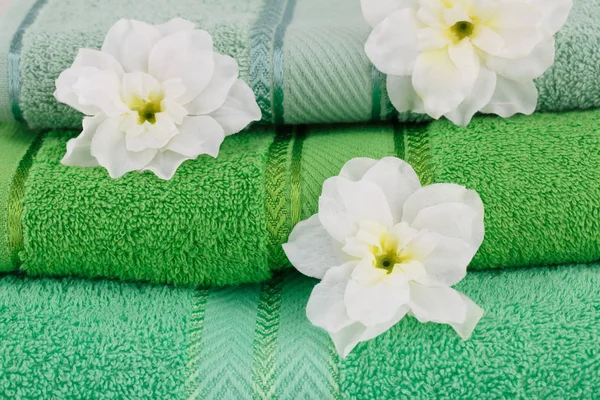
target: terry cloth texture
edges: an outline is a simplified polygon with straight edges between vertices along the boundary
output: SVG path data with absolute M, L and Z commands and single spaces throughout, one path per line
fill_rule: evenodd
M 189 327 L 196 295 L 192 290 L 102 281 L 92 281 L 36 279 L 6 276 L 0 280 L 0 399 L 154 399 L 185 398 L 185 375 L 190 336 Z
M 0 65 L 0 82 L 9 77 L 15 81 L 12 101 L 16 103 L 16 114 L 23 117 L 31 126 L 80 128 L 82 115 L 53 99 L 54 81 L 62 71 L 70 66 L 79 48 L 99 48 L 108 29 L 116 20 L 115 16 L 159 23 L 177 15 L 194 21 L 213 35 L 217 50 L 235 57 L 240 65 L 240 75 L 253 89 L 263 112 L 264 122 L 288 124 L 363 121 L 390 119 L 395 115 L 386 96 L 384 76 L 373 68 L 364 52 L 364 44 L 371 30 L 361 15 L 360 1 L 324 0 L 181 0 L 166 2 L 150 0 L 125 1 L 117 0 L 36 0 L 31 12 L 24 17 L 26 22 L 16 35 L 14 53 L 20 62 L 4 73 L 4 66 Z M 536 83 L 539 90 L 538 110 L 551 111 L 600 107 L 600 28 L 595 19 L 600 11 L 600 3 L 595 0 L 576 0 L 565 27 L 556 35 L 556 62 Z M 0 60 L 4 57 L 12 29 L 3 27 L 0 46 Z M 2 83 L 0 96 L 6 97 L 6 84 Z M 9 106 L 5 101 L 0 104 L 5 115 Z M 401 115 L 401 119 L 423 118 L 413 115 Z M 12 7 L 22 8 L 22 0 Z
M 43 137 L 39 150 L 30 152 L 32 159 L 22 181 L 11 186 L 24 189 L 18 214 L 8 216 L 21 222 L 22 237 L 8 224 L 9 235 L 19 238 L 20 247 L 12 249 L 19 257 L 4 269 L 17 268 L 33 276 L 70 275 L 138 280 L 179 285 L 223 285 L 265 281 L 275 269 L 290 267 L 281 248 L 295 224 L 315 213 L 323 181 L 337 174 L 349 158 L 397 155 L 412 164 L 424 183 L 455 182 L 478 191 L 485 205 L 486 238 L 469 269 L 594 262 L 600 257 L 600 111 L 579 111 L 562 114 L 544 114 L 506 119 L 477 117 L 468 128 L 459 128 L 444 120 L 422 125 L 311 126 L 270 128 L 262 127 L 226 138 L 217 160 L 206 156 L 184 163 L 171 181 L 162 181 L 150 173 L 130 173 L 118 180 L 111 179 L 103 168 L 70 168 L 60 164 L 67 141 L 74 132 L 54 131 Z
M 487 310 L 469 341 L 462 341 L 448 325 L 421 324 L 409 316 L 380 337 L 360 345 L 343 361 L 337 357 L 327 333 L 311 325 L 305 315 L 305 305 L 315 281 L 290 272 L 261 285 L 195 290 L 98 281 L 59 280 L 6 277 L 0 281 L 0 398 L 65 398 L 258 399 L 379 399 L 446 398 L 477 399 L 517 398 L 593 399 L 600 391 L 600 351 L 600 265 L 483 271 L 471 272 L 457 287 Z

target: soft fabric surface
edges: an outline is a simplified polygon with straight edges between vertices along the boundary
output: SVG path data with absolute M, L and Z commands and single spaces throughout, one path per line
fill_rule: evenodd
M 418 323 L 410 316 L 374 341 L 360 344 L 346 360 L 339 360 L 326 333 L 310 325 L 305 315 L 305 304 L 315 281 L 290 272 L 264 284 L 209 290 L 194 290 L 97 281 L 34 279 L 8 276 L 0 280 L 0 398 L 179 398 L 202 399 L 313 399 L 506 398 L 528 398 L 593 399 L 600 391 L 600 349 L 600 265 L 473 272 L 458 287 L 487 311 L 469 341 L 462 341 L 449 326 Z
M 600 112 L 592 111 L 560 115 L 544 114 L 503 120 L 491 117 L 476 118 L 469 128 L 458 128 L 446 121 L 414 126 L 371 125 L 367 126 L 320 126 L 272 129 L 260 128 L 226 138 L 217 160 L 206 156 L 184 163 L 171 181 L 163 181 L 150 174 L 131 173 L 118 180 L 111 179 L 103 168 L 71 168 L 60 164 L 70 132 L 54 131 L 35 142 L 23 164 L 30 167 L 16 175 L 22 178 L 4 186 L 19 194 L 6 218 L 17 223 L 7 225 L 8 235 L 16 238 L 4 252 L 4 270 L 19 269 L 33 276 L 71 275 L 139 280 L 180 285 L 214 284 L 223 285 L 264 281 L 272 271 L 289 266 L 281 247 L 296 222 L 315 214 L 323 180 L 338 173 L 345 162 L 358 155 L 377 158 L 396 154 L 413 165 L 423 182 L 455 182 L 478 191 L 485 205 L 486 237 L 470 268 L 477 269 L 596 261 L 600 259 Z M 5 159 L 2 168 L 8 178 L 17 163 Z
M 13 78 L 13 95 L 8 98 L 6 83 L 0 83 L 0 116 L 7 119 L 12 102 L 16 103 L 15 114 L 34 126 L 80 128 L 81 115 L 64 105 L 58 104 L 52 96 L 55 78 L 72 63 L 78 47 L 99 48 L 107 29 L 119 18 L 132 18 L 154 23 L 161 23 L 174 16 L 182 16 L 195 22 L 214 36 L 217 49 L 236 58 L 240 65 L 240 74 L 252 87 L 262 109 L 265 122 L 294 123 L 367 121 L 392 118 L 394 113 L 386 97 L 384 77 L 373 69 L 362 48 L 371 29 L 361 16 L 360 1 L 336 0 L 199 0 L 181 0 L 165 2 L 150 0 L 123 1 L 118 0 L 18 0 L 12 7 L 21 9 L 30 5 L 32 11 L 28 15 L 14 14 L 25 21 L 17 35 L 12 24 L 0 24 L 0 59 L 5 59 L 9 48 L 14 47 L 11 56 L 17 60 L 11 69 L 0 63 L 0 82 Z M 600 106 L 600 28 L 595 19 L 600 11 L 600 4 L 595 0 L 576 0 L 565 27 L 557 34 L 556 63 L 536 82 L 540 93 L 538 110 L 565 110 Z M 402 115 L 404 119 L 416 116 Z

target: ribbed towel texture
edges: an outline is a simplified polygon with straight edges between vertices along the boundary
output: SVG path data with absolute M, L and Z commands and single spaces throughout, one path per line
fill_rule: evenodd
M 11 59 L 7 66 L 0 62 L 0 80 L 8 79 L 10 84 L 0 81 L 0 118 L 9 118 L 14 115 L 27 121 L 31 126 L 48 128 L 63 127 L 81 128 L 81 114 L 57 102 L 52 96 L 55 80 L 62 71 L 70 66 L 79 48 L 99 48 L 108 29 L 119 18 L 131 18 L 153 23 L 161 23 L 177 15 L 193 21 L 213 35 L 218 51 L 235 57 L 240 65 L 240 75 L 253 89 L 263 112 L 264 122 L 294 124 L 333 122 L 368 121 L 394 118 L 395 114 L 386 96 L 385 77 L 374 69 L 364 53 L 364 44 L 371 30 L 361 15 L 360 1 L 336 0 L 178 0 L 166 2 L 151 0 L 124 1 L 120 0 L 16 0 L 0 25 L 0 60 Z M 556 38 L 556 63 L 536 83 L 539 90 L 538 109 L 545 112 L 600 107 L 600 26 L 595 19 L 600 13 L 600 3 L 595 0 L 576 0 L 567 22 Z M 423 118 L 413 115 L 402 115 L 401 119 Z M 23 20 L 17 30 L 15 20 Z
M 600 111 L 582 111 L 559 114 L 538 114 L 506 120 L 492 117 L 477 117 L 468 128 L 459 128 L 444 120 L 421 125 L 307 126 L 256 129 L 226 138 L 217 160 L 206 156 L 184 163 L 171 181 L 163 181 L 150 174 L 131 173 L 118 180 L 111 179 L 103 168 L 77 168 L 60 165 L 67 141 L 74 132 L 54 131 L 38 137 L 20 164 L 12 161 L 4 169 L 21 165 L 17 179 L 3 185 L 13 194 L 14 211 L 9 213 L 8 236 L 17 238 L 4 247 L 3 270 L 19 269 L 32 276 L 67 275 L 115 278 L 181 285 L 224 285 L 263 281 L 271 276 L 272 271 L 290 266 L 281 248 L 296 222 L 315 214 L 323 180 L 337 174 L 350 158 L 397 155 L 413 165 L 423 183 L 454 182 L 478 191 L 485 205 L 486 237 L 470 268 L 479 269 L 596 261 L 600 259 Z
M 292 272 L 261 285 L 249 285 L 233 288 L 192 290 L 102 281 L 35 279 L 8 276 L 0 279 L 0 398 L 73 398 L 232 399 L 436 399 L 561 398 L 593 399 L 600 391 L 598 375 L 598 347 L 600 328 L 600 265 L 473 272 L 458 287 L 487 311 L 469 341 L 462 341 L 448 325 L 421 324 L 409 316 L 380 337 L 359 345 L 347 359 L 339 360 L 326 333 L 310 325 L 305 315 L 305 305 L 315 281 Z

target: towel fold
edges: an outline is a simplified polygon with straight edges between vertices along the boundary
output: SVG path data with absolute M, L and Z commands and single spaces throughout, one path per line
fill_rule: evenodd
M 4 23 L 0 23 L 0 59 L 10 59 L 9 65 L 0 65 L 0 103 L 0 118 L 5 120 L 13 115 L 23 119 L 32 126 L 49 128 L 64 127 L 81 128 L 81 114 L 53 99 L 54 82 L 60 73 L 71 65 L 79 48 L 99 48 L 108 29 L 118 18 L 131 18 L 153 23 L 161 23 L 175 16 L 187 18 L 212 34 L 218 51 L 235 57 L 240 66 L 240 75 L 253 89 L 263 113 L 263 122 L 294 124 L 383 120 L 394 118 L 395 113 L 386 95 L 384 75 L 373 68 L 364 52 L 364 44 L 371 29 L 363 19 L 359 1 L 337 0 L 248 0 L 244 1 L 182 0 L 159 2 L 152 0 L 123 1 L 117 0 L 16 0 Z M 594 17 L 600 14 L 600 3 L 595 0 L 576 0 L 566 25 L 556 36 L 556 62 L 536 83 L 539 91 L 538 111 L 554 111 L 600 107 L 600 27 Z M 409 114 L 399 116 L 405 121 L 423 117 Z M 16 18 L 23 21 L 18 29 L 14 27 Z
M 467 275 L 458 288 L 487 310 L 468 341 L 462 341 L 449 326 L 418 322 L 409 316 L 380 337 L 357 346 L 347 359 L 339 360 L 326 333 L 309 324 L 304 307 L 315 281 L 290 272 L 264 284 L 231 288 L 195 290 L 100 281 L 37 279 L 10 276 L 0 279 L 0 398 L 66 398 L 257 399 L 314 399 L 483 398 L 569 398 L 592 399 L 600 390 L 597 361 L 600 326 L 600 266 L 565 266 L 504 271 L 479 271 Z
M 72 132 L 60 131 L 28 136 L 33 144 L 29 150 L 23 148 L 2 161 L 7 172 L 19 167 L 16 174 L 6 173 L 3 197 L 9 202 L 8 219 L 3 249 L 2 270 L 19 269 L 30 275 L 71 275 L 139 280 L 180 285 L 224 285 L 264 281 L 273 271 L 290 266 L 281 248 L 295 223 L 316 213 L 323 180 L 338 173 L 345 162 L 354 157 L 380 157 L 396 155 L 411 163 L 424 183 L 445 182 L 457 183 L 478 191 L 485 205 L 485 241 L 470 266 L 471 270 L 600 260 L 600 111 L 580 111 L 562 114 L 541 114 L 504 120 L 492 117 L 477 117 L 468 128 L 459 128 L 444 120 L 418 125 L 285 126 L 278 128 L 261 127 L 226 138 L 217 160 L 206 156 L 184 163 L 171 181 L 163 181 L 148 173 L 131 173 L 114 181 L 102 168 L 64 167 L 60 162 Z M 8 135 L 0 135 L 0 141 L 12 141 Z

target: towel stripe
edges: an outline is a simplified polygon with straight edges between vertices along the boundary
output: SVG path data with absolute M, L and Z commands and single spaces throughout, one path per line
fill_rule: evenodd
M 288 157 L 290 141 L 291 141 L 293 128 L 289 126 L 280 126 L 277 130 L 274 140 L 270 146 L 268 152 L 268 158 L 266 168 L 266 180 L 265 184 L 266 196 L 266 222 L 268 234 L 268 263 L 271 269 L 279 269 L 287 265 L 287 260 L 281 246 L 285 241 L 290 228 L 290 205 L 289 201 L 290 197 L 287 192 L 289 180 L 288 169 Z
M 11 262 L 17 269 L 21 263 L 19 254 L 23 249 L 23 231 L 22 222 L 23 206 L 25 190 L 25 183 L 27 178 L 35 156 L 39 150 L 43 142 L 44 132 L 41 132 L 32 143 L 22 159 L 21 160 L 13 178 L 10 189 L 7 208 L 8 212 L 7 220 L 9 239 L 9 244 L 11 252 Z
M 383 75 L 373 64 L 371 69 L 372 89 L 372 110 L 371 121 L 381 121 L 381 111 L 382 89 L 382 85 Z
M 306 136 L 307 130 L 307 126 L 298 126 L 296 129 L 292 151 L 292 159 L 290 169 L 290 203 L 291 225 L 293 228 L 301 219 L 301 175 L 302 165 L 301 167 L 303 143 Z
M 403 125 L 403 129 L 405 140 L 405 160 L 412 166 L 419 177 L 422 185 L 425 186 L 433 183 L 433 172 L 431 164 L 431 158 L 428 128 L 429 124 L 407 124 Z
M 198 289 L 194 296 L 194 301 L 190 324 L 191 328 L 189 332 L 189 358 L 187 366 L 188 376 L 186 383 L 187 394 L 189 399 L 193 399 L 197 398 L 200 387 L 197 381 L 199 374 L 199 364 L 201 352 L 201 348 L 204 325 L 205 310 L 209 292 L 208 289 Z
M 394 119 L 393 124 L 394 148 L 394 155 L 399 158 L 405 160 L 406 155 L 405 152 L 405 142 L 404 127 L 400 125 L 398 121 Z
M 276 362 L 278 330 L 279 330 L 282 293 L 284 277 L 282 272 L 278 272 L 270 281 L 266 282 L 262 285 L 256 320 L 256 324 L 253 347 L 253 360 L 252 375 L 253 399 L 260 400 L 276 399 L 276 388 L 275 384 L 276 372 Z
M 292 19 L 296 3 L 296 0 L 288 0 L 281 22 L 278 26 L 275 33 L 273 55 L 273 79 L 274 91 L 273 95 L 274 107 L 274 123 L 281 126 L 284 122 L 284 103 L 283 80 L 283 46 L 285 33 Z
M 262 121 L 270 123 L 275 122 L 280 124 L 283 120 L 283 44 L 286 29 L 292 19 L 296 0 L 266 0 L 260 14 L 253 27 L 250 36 L 250 76 L 252 80 L 250 85 L 254 92 L 262 112 Z
M 25 30 L 33 24 L 39 13 L 39 11 L 46 2 L 46 0 L 37 0 L 26 15 L 14 35 L 12 39 L 8 57 L 8 85 L 11 107 L 15 120 L 22 122 L 24 121 L 22 111 L 20 107 L 20 55 L 22 47 L 23 37 Z

